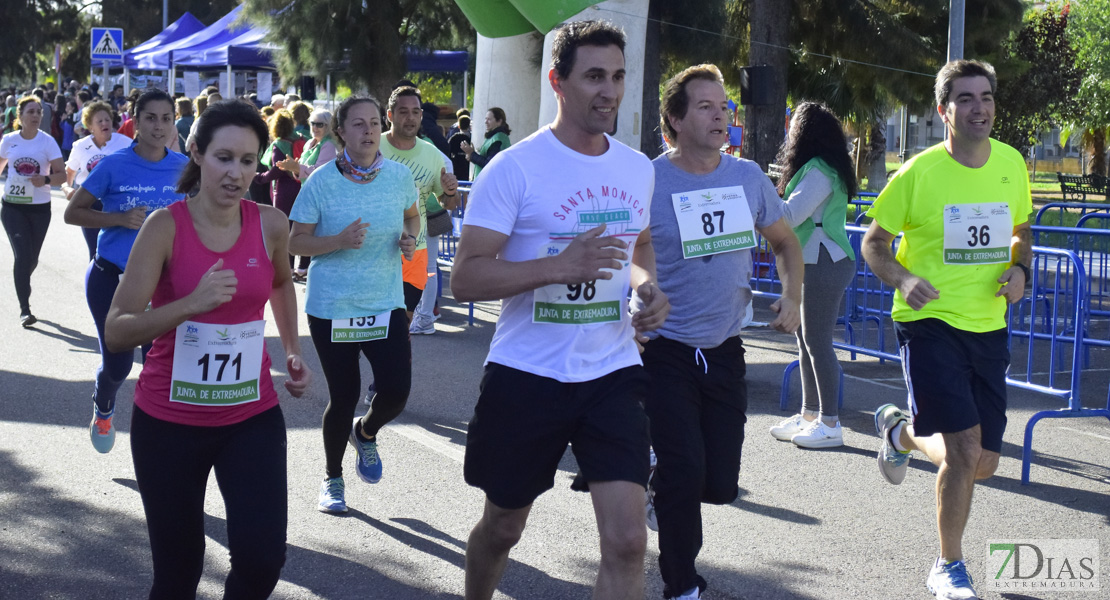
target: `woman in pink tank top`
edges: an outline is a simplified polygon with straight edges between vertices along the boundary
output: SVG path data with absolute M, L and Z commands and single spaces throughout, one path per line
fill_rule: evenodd
M 176 190 L 192 196 L 151 214 L 139 233 L 105 323 L 105 342 L 114 352 L 154 341 L 136 388 L 130 440 L 136 476 L 146 515 L 154 570 L 151 598 L 195 595 L 204 560 L 203 498 L 209 473 L 214 470 L 225 501 L 232 568 L 225 583 L 225 598 L 265 598 L 276 586 L 285 558 L 287 504 L 285 424 L 270 375 L 271 363 L 265 347 L 265 306 L 269 300 L 285 354 L 289 378 L 283 383 L 292 396 L 301 397 L 312 376 L 301 360 L 295 291 L 288 267 L 288 220 L 279 210 L 241 199 L 255 173 L 259 150 L 267 141 L 266 127 L 258 112 L 242 102 L 226 101 L 210 105 L 199 122 L 190 160 Z

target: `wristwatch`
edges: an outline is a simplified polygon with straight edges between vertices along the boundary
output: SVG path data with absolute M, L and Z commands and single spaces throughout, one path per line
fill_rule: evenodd
M 1012 266 L 1020 268 L 1023 272 L 1025 279 L 1026 283 L 1031 282 L 1031 276 L 1030 269 L 1025 265 L 1019 261 L 1015 261 Z

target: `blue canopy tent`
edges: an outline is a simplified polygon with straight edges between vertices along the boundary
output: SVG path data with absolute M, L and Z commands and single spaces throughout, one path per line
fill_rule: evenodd
M 239 35 L 220 44 L 207 46 L 202 48 L 190 48 L 171 51 L 171 62 L 176 67 L 191 69 L 212 69 L 230 67 L 238 69 L 275 69 L 270 53 L 275 47 L 262 41 L 268 32 L 266 28 L 257 26 L 240 31 Z
M 225 45 L 198 49 L 194 48 L 172 51 L 172 63 L 177 67 L 191 69 L 221 69 L 229 66 L 238 69 L 276 69 L 272 56 L 279 47 L 263 40 L 268 32 L 264 27 L 257 26 L 246 31 Z M 417 48 L 407 47 L 405 53 L 408 72 L 466 72 L 468 65 L 468 53 L 464 51 L 429 51 Z
M 277 46 L 264 40 L 269 32 L 266 27 L 239 22 L 242 9 L 241 4 L 206 29 L 134 53 L 132 69 L 170 70 L 169 81 L 173 82 L 175 69 L 198 70 L 227 69 L 230 82 L 233 70 L 275 70 L 276 66 L 272 58 Z M 406 47 L 406 58 L 409 71 L 438 72 L 466 72 L 468 64 L 468 53 L 464 51 L 431 51 Z
M 249 25 L 242 23 L 235 24 L 244 8 L 240 5 L 208 27 L 184 38 L 135 55 L 136 64 L 134 68 L 154 70 L 166 70 L 171 68 L 172 64 L 171 57 L 173 53 L 182 51 L 193 52 L 229 45 L 231 41 L 237 38 L 250 29 Z

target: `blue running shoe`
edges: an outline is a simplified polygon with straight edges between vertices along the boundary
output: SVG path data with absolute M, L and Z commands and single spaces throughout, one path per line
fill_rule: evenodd
M 335 514 L 348 512 L 348 509 L 345 503 L 345 485 L 342 477 L 335 478 L 326 478 L 321 482 L 318 498 L 318 510 L 322 512 Z
M 927 578 L 927 588 L 940 600 L 970 600 L 978 598 L 972 586 L 972 580 L 963 561 L 953 561 L 943 564 L 942 559 L 938 559 Z
M 888 403 L 878 408 L 874 414 L 876 430 L 882 440 L 877 459 L 880 472 L 888 482 L 897 485 L 903 481 L 907 472 L 910 453 L 897 451 L 891 440 L 890 431 L 900 423 L 908 421 L 908 418 L 897 406 Z
M 94 449 L 100 453 L 105 454 L 111 451 L 114 446 L 115 436 L 115 430 L 112 421 L 114 415 L 109 415 L 105 417 L 101 416 L 99 412 L 94 409 L 94 417 L 89 427 L 91 441 Z
M 360 478 L 365 482 L 373 484 L 379 482 L 382 477 L 382 465 L 378 451 L 376 441 L 363 441 L 359 440 L 355 430 L 360 427 L 360 418 L 355 418 L 353 424 L 349 438 L 349 442 L 356 451 L 357 457 L 357 471 Z

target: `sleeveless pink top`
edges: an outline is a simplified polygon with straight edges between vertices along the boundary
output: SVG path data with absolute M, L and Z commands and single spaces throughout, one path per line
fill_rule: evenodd
M 219 259 L 224 259 L 223 268 L 233 270 L 238 281 L 236 292 L 230 301 L 207 313 L 194 316 L 191 321 L 214 324 L 240 324 L 264 319 L 265 306 L 270 297 L 274 275 L 273 263 L 265 244 L 258 206 L 252 201 L 240 200 L 241 232 L 235 244 L 225 252 L 215 252 L 207 248 L 199 239 L 185 200 L 172 203 L 168 208 L 175 221 L 175 234 L 171 258 L 158 283 L 152 298 L 152 307 L 157 308 L 189 295 L 196 287 L 204 273 Z M 172 329 L 154 340 L 136 386 L 135 405 L 153 417 L 173 423 L 197 426 L 222 426 L 240 422 L 276 406 L 279 402 L 270 375 L 271 360 L 263 347 L 259 384 L 260 400 L 231 406 L 202 406 L 169 401 L 176 329 Z

